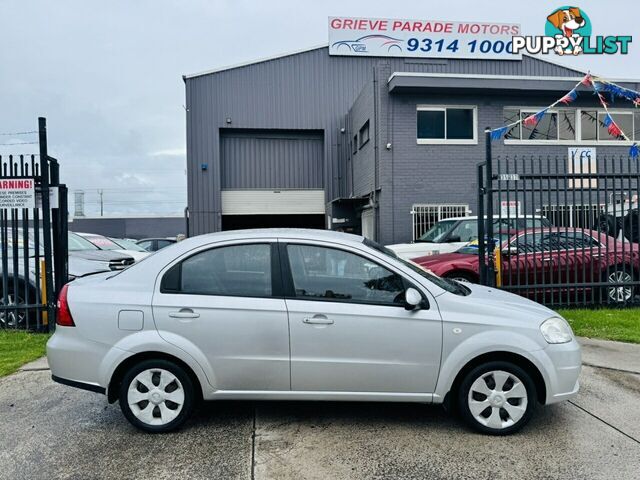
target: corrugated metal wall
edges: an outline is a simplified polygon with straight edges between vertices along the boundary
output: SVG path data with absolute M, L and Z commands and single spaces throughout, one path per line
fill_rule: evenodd
M 228 70 L 186 79 L 188 184 L 188 201 L 194 233 L 202 233 L 219 230 L 221 223 L 221 195 L 220 128 L 324 130 L 324 184 L 327 201 L 346 194 L 345 169 L 339 163 L 339 154 L 350 140 L 340 130 L 344 126 L 344 117 L 365 84 L 372 79 L 374 67 L 384 65 L 392 71 L 559 76 L 576 76 L 577 72 L 560 66 L 525 56 L 522 61 L 446 60 L 329 56 L 327 46 L 304 52 Z
M 323 138 L 321 133 L 277 132 L 254 131 L 250 132 L 222 132 L 221 139 L 221 189 L 322 189 L 324 184 L 323 173 Z

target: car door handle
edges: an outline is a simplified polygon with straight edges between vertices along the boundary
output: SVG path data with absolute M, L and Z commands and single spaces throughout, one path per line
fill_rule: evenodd
M 303 323 L 308 324 L 329 325 L 334 323 L 335 322 L 331 319 L 330 319 L 323 315 L 315 315 L 317 316 L 310 317 L 306 317 L 303 319 Z
M 170 312 L 169 312 L 168 316 L 172 318 L 183 319 L 192 319 L 199 318 L 200 314 L 195 312 L 191 309 L 187 308 L 183 308 L 178 311 Z

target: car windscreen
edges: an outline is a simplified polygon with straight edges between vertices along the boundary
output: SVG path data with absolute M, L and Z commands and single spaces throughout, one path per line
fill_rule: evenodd
M 95 250 L 99 250 L 99 248 L 87 240 L 73 233 L 69 232 L 68 239 L 68 247 L 69 251 Z
M 139 252 L 148 252 L 146 250 L 132 241 L 124 239 L 108 238 L 115 243 L 122 249 Z
M 433 225 L 430 229 L 415 241 L 422 242 L 436 243 L 442 240 L 447 234 L 456 224 L 459 220 L 442 220 Z
M 419 265 L 412 261 L 403 259 L 398 256 L 391 250 L 371 240 L 365 238 L 363 242 L 365 245 L 393 258 L 395 260 L 401 263 L 442 289 L 453 294 L 467 296 L 471 291 L 465 286 L 455 281 L 442 278 L 428 271 Z
M 123 249 L 118 244 L 106 237 L 99 235 L 81 235 L 81 237 L 87 240 L 97 247 L 102 250 L 118 250 Z
M 478 241 L 477 239 L 457 250 L 455 253 L 464 254 L 478 255 Z M 501 245 L 511 237 L 511 234 L 507 233 L 497 233 L 494 237 L 494 245 Z

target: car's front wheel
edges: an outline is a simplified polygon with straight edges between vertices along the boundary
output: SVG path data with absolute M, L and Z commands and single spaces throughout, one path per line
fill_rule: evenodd
M 464 420 L 473 428 L 483 433 L 495 435 L 505 435 L 513 433 L 520 429 L 530 420 L 536 405 L 536 392 L 535 385 L 529 374 L 518 366 L 509 362 L 495 361 L 483 364 L 471 370 L 463 379 L 458 392 L 459 410 Z
M 178 428 L 185 422 L 192 412 L 195 400 L 194 386 L 188 374 L 179 366 L 172 362 L 163 359 L 143 361 L 129 369 L 124 376 L 120 386 L 119 402 L 122 411 L 125 416 L 133 425 L 142 430 L 153 433 L 159 433 L 171 431 Z

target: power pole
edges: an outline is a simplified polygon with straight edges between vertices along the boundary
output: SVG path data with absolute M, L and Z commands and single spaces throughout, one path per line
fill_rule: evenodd
M 99 188 L 98 192 L 100 199 L 100 215 L 102 218 L 103 214 L 103 190 Z

